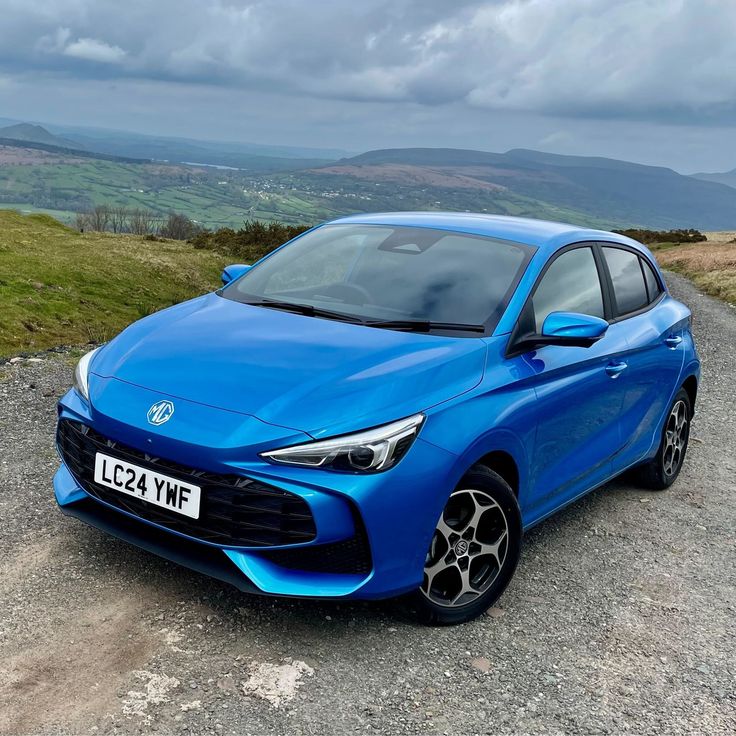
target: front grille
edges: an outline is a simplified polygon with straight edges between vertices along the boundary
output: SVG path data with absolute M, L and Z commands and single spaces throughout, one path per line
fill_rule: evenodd
M 300 496 L 246 477 L 217 474 L 195 469 L 147 454 L 105 437 L 83 424 L 70 420 L 60 420 L 57 433 L 57 442 L 63 461 L 85 491 L 96 498 L 148 521 L 203 541 L 230 546 L 268 547 L 309 542 L 316 537 L 316 529 L 310 508 Z M 200 519 L 191 519 L 98 484 L 94 480 L 95 455 L 99 451 L 201 487 Z

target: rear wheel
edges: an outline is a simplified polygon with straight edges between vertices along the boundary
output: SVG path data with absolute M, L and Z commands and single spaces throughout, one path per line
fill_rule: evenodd
M 680 389 L 675 397 L 670 409 L 665 423 L 659 448 L 656 456 L 645 464 L 636 469 L 636 480 L 640 486 L 653 490 L 663 490 L 669 487 L 676 479 L 682 467 L 688 446 L 692 408 L 689 396 L 685 389 Z
M 519 559 L 522 529 L 519 507 L 512 490 L 500 476 L 486 468 L 478 466 L 467 473 L 449 499 L 437 524 L 426 558 L 422 585 L 410 598 L 410 604 L 418 619 L 427 624 L 444 625 L 466 622 L 480 615 L 498 599 L 512 577 Z

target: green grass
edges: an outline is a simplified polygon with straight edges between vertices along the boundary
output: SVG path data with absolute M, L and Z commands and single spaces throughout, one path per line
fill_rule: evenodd
M 134 236 L 76 232 L 49 216 L 41 214 L 24 215 L 0 209 L 0 358 L 27 351 L 38 351 L 58 345 L 105 341 L 131 322 L 162 308 L 219 287 L 219 274 L 230 258 L 207 250 L 196 250 L 190 245 L 174 241 L 152 242 Z
M 149 210 L 164 218 L 169 211 L 180 212 L 210 228 L 229 226 L 239 227 L 250 215 L 250 210 L 258 204 L 257 198 L 243 193 L 241 181 L 229 181 L 221 185 L 225 175 L 207 171 L 202 172 L 176 167 L 142 164 L 125 164 L 103 161 L 91 161 L 82 163 L 27 166 L 0 166 L 0 194 L 6 203 L 0 206 L 33 211 L 48 211 L 66 222 L 72 222 L 75 212 L 86 209 L 93 205 L 104 204 Z

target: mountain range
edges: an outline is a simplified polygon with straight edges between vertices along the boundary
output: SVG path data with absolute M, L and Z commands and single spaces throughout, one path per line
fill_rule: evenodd
M 730 171 L 717 173 L 699 173 L 691 175 L 695 178 L 707 181 L 711 181 L 724 184 L 728 186 L 736 188 L 736 168 Z
M 445 148 L 409 148 L 376 150 L 354 155 L 338 150 L 206 141 L 90 129 L 47 129 L 39 125 L 22 123 L 0 128 L 0 148 L 15 147 L 54 152 L 54 158 L 0 155 L 0 180 L 4 190 L 0 201 L 61 210 L 110 201 L 160 212 L 173 206 L 211 226 L 240 222 L 243 218 L 282 219 L 288 222 L 311 222 L 348 213 L 384 209 L 431 209 L 468 210 L 556 219 L 605 227 L 637 226 L 662 229 L 689 227 L 712 230 L 736 229 L 736 171 L 687 176 L 670 169 L 599 157 L 569 156 L 516 148 L 505 153 Z M 94 158 L 113 163 L 97 166 L 84 162 Z M 18 165 L 37 169 L 33 177 Z M 84 175 L 75 176 L 76 167 L 84 167 Z

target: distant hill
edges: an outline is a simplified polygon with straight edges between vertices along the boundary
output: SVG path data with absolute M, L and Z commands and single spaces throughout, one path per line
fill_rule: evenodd
M 0 128 L 0 138 L 20 141 L 37 143 L 74 150 L 86 148 L 83 145 L 66 138 L 52 134 L 47 130 L 41 126 L 28 123 L 20 123 Z
M 711 173 L 701 173 L 693 174 L 691 177 L 702 180 L 720 183 L 736 189 L 736 169 L 732 170 L 727 172 Z
M 13 147 L 22 149 L 44 151 L 59 155 L 63 157 L 68 157 L 71 161 L 75 161 L 80 158 L 101 160 L 104 161 L 112 161 L 120 163 L 151 163 L 146 159 L 142 159 L 110 155 L 86 150 L 81 148 L 73 149 L 57 145 L 27 140 L 22 140 L 0 136 L 0 147 Z M 0 161 L 0 166 L 2 166 L 2 161 Z
M 332 189 L 339 187 L 341 179 L 395 186 L 420 186 L 446 190 L 486 190 L 490 207 L 502 192 L 535 201 L 539 204 L 578 212 L 577 219 L 593 219 L 614 225 L 627 224 L 658 228 L 692 227 L 716 230 L 736 227 L 736 191 L 722 183 L 682 175 L 670 169 L 599 157 L 566 156 L 516 148 L 503 154 L 472 150 L 411 148 L 372 151 L 313 170 L 314 174 L 328 176 Z
M 347 155 L 345 151 L 333 149 L 317 149 L 283 146 L 268 146 L 247 143 L 208 141 L 92 129 L 63 129 L 67 138 L 89 150 L 115 156 L 145 158 L 161 162 L 205 165 L 259 172 L 274 172 L 319 166 Z

